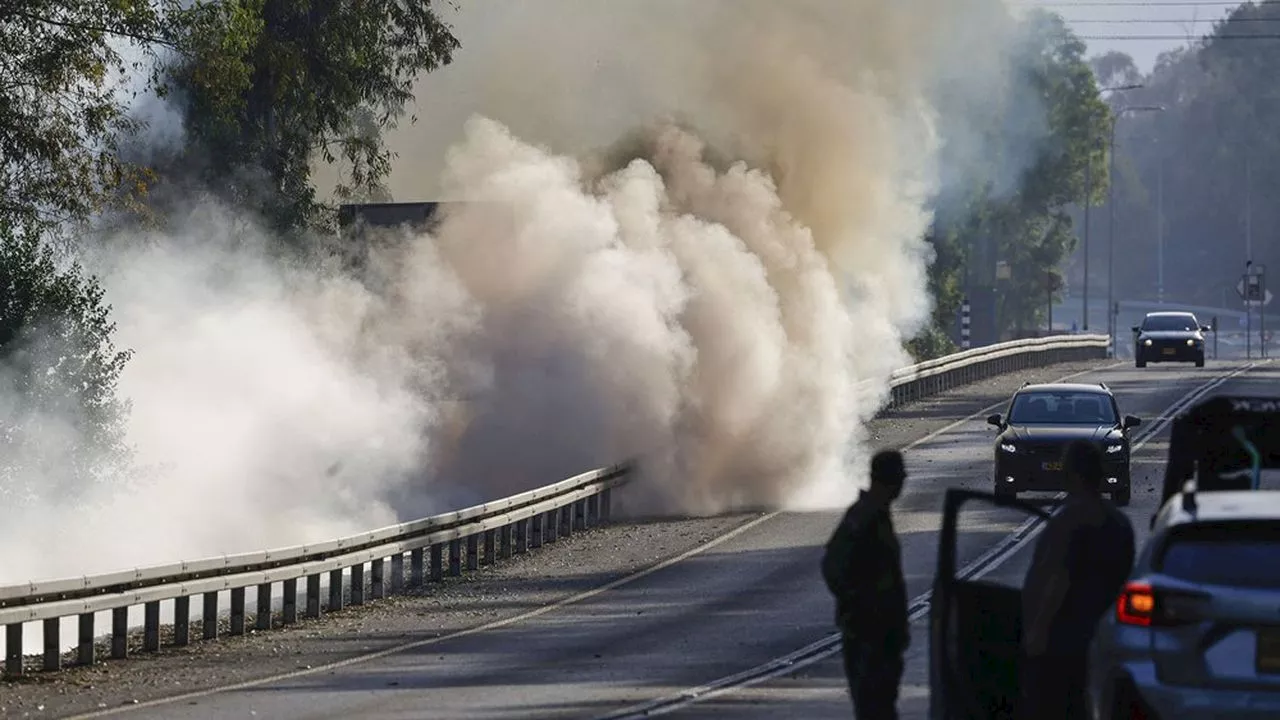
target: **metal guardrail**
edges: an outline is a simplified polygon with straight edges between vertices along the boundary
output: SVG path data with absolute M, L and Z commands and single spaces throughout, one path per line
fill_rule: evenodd
M 1106 358 L 1110 339 L 1106 334 L 1077 334 L 1017 340 L 973 349 L 900 369 L 891 374 L 890 381 L 892 392 L 887 407 L 891 408 L 937 394 L 951 388 L 1011 372 L 1060 363 Z
M 144 607 L 142 650 L 155 653 L 161 646 L 161 602 L 173 602 L 173 646 L 190 644 L 192 597 L 202 597 L 201 630 L 204 640 L 216 639 L 219 629 L 219 594 L 230 592 L 230 635 L 246 632 L 246 589 L 256 588 L 255 630 L 269 630 L 273 625 L 273 588 L 278 583 L 283 585 L 282 625 L 299 622 L 298 582 L 305 579 L 305 618 L 341 609 L 345 602 L 357 606 L 426 582 L 460 574 L 514 555 L 609 519 L 613 490 L 630 479 L 630 465 L 615 465 L 490 503 L 321 543 L 183 562 L 91 576 L 0 587 L 0 626 L 6 627 L 5 675 L 24 674 L 23 634 L 28 623 L 43 623 L 43 670 L 55 671 L 63 668 L 62 618 L 78 617 L 77 664 L 93 664 L 97 650 L 96 613 L 111 611 L 110 657 L 127 658 L 130 633 L 129 608 Z M 971 350 L 897 370 L 891 377 L 891 407 L 996 375 L 1050 364 L 1106 357 L 1107 335 L 1074 335 L 1020 340 Z M 322 577 L 328 575 L 328 602 L 321 608 Z M 365 565 L 371 567 L 366 596 Z M 405 556 L 409 556 L 409 573 L 405 573 Z

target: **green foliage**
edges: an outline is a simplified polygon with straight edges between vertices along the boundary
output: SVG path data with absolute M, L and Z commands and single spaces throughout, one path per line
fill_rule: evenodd
M 917 363 L 935 359 L 958 352 L 959 348 L 943 329 L 935 326 L 928 328 L 907 343 L 906 348 Z
M 115 151 L 120 132 L 132 129 L 115 92 L 128 69 L 107 41 L 111 37 L 141 40 L 155 32 L 157 15 L 146 0 L 9 0 L 0 4 L 0 159 L 0 218 L 11 226 L 51 231 L 67 223 L 81 220 L 118 198 L 127 200 L 146 190 L 141 177 L 119 159 Z
M 1031 97 L 1018 97 L 1014 105 L 1025 105 L 1033 99 L 1042 112 L 1047 126 L 1027 167 L 1021 173 L 1014 192 L 996 192 L 989 181 L 971 189 L 964 208 L 952 211 L 936 224 L 929 237 L 938 259 L 931 268 L 930 288 L 935 299 L 935 327 L 952 327 L 966 284 L 996 287 L 999 330 L 1031 330 L 1043 324 L 1051 298 L 1061 293 L 1061 267 L 1075 247 L 1076 239 L 1068 207 L 1091 196 L 1096 202 L 1105 197 L 1107 188 L 1107 143 L 1111 119 L 1109 110 L 1100 98 L 1094 75 L 1084 57 L 1085 47 L 1057 15 L 1035 11 L 1025 18 L 1023 46 L 1016 55 L 1023 86 L 1030 90 Z M 998 279 L 994 270 L 997 260 L 1008 264 L 1009 279 Z M 996 156 L 992 164 L 1005 160 Z
M 458 43 L 429 3 L 410 0 L 206 0 L 187 8 L 171 7 L 167 14 L 166 35 L 182 51 L 160 67 L 160 87 L 183 109 L 189 148 L 169 168 L 201 167 L 201 180 L 237 206 L 257 211 L 280 233 L 295 232 L 326 220 L 310 179 L 313 160 L 340 164 L 348 175 L 337 191 L 342 198 L 372 199 L 384 193 L 382 182 L 390 170 L 391 156 L 382 142 L 382 130 L 393 126 L 404 113 L 417 77 L 449 62 Z
M 111 339 L 114 327 L 100 286 L 76 265 L 61 267 L 54 250 L 33 232 L 21 230 L 0 219 L 0 391 L 6 402 L 0 413 L 0 491 L 11 492 L 36 480 L 46 484 L 35 492 L 56 491 L 64 496 L 87 488 L 90 482 L 123 468 L 130 457 L 124 436 L 128 405 L 116 396 L 118 378 L 132 353 L 115 349 Z

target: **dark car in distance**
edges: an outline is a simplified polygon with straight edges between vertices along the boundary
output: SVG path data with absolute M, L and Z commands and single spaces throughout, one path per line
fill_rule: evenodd
M 996 414 L 988 417 L 988 423 L 999 429 L 994 448 L 994 493 L 1003 496 L 1015 496 L 1022 491 L 1062 491 L 1067 489 L 1062 468 L 1062 458 L 1067 444 L 1074 440 L 1083 439 L 1095 442 L 1103 454 L 1105 466 L 1104 489 L 1118 506 L 1128 505 L 1130 498 L 1130 430 L 1140 425 L 1142 420 L 1134 416 L 1122 416 L 1113 393 L 1103 384 L 1049 383 L 1024 385 L 1012 397 L 1006 415 Z
M 1205 365 L 1205 342 L 1204 333 L 1212 329 L 1201 325 L 1194 314 L 1187 312 L 1155 312 L 1146 314 L 1141 325 L 1134 327 L 1135 339 L 1135 366 L 1142 369 L 1150 362 L 1194 362 L 1197 368 Z

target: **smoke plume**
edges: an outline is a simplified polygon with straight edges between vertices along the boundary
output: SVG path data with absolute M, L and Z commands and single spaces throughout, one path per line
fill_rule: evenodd
M 901 345 L 927 320 L 928 203 L 940 190 L 939 146 L 979 137 L 965 119 L 937 113 L 939 87 L 967 87 L 972 107 L 1007 102 L 1012 91 L 1000 69 L 1012 22 L 995 0 L 695 0 L 542 1 L 470 4 L 453 19 L 463 47 L 454 64 L 422 80 L 417 93 L 419 125 L 405 126 L 389 138 L 399 157 L 390 184 L 397 201 L 448 200 L 441 224 L 429 235 L 401 232 L 360 277 L 324 263 L 285 265 L 249 218 L 200 202 L 168 235 L 104 243 L 112 252 L 88 260 L 105 284 L 119 326 L 118 345 L 136 350 L 120 386 L 134 406 L 128 434 L 147 473 L 127 487 L 100 487 L 73 507 L 38 486 L 0 525 L 0 536 L 16 548 L 58 517 L 62 530 L 37 553 L 8 552 L 0 561 L 0 583 L 319 540 L 542 485 L 592 467 L 635 458 L 642 473 L 626 500 L 635 511 L 713 513 L 748 506 L 816 507 L 848 502 L 863 481 L 864 424 L 883 400 L 888 372 L 910 362 Z M 972 146 L 952 156 L 981 157 Z

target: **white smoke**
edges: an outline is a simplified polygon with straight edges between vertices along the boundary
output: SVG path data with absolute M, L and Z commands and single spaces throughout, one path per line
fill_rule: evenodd
M 541 1 L 470 4 L 455 20 L 463 48 L 453 65 L 423 80 L 417 96 L 423 127 L 405 127 L 390 139 L 400 158 L 390 184 L 398 200 L 453 200 L 434 235 L 411 236 L 374 258 L 378 283 L 322 266 L 284 266 L 251 222 L 203 204 L 170 237 L 132 238 L 108 258 L 93 258 L 120 326 L 116 344 L 136 350 L 120 388 L 134 402 L 129 436 L 150 474 L 127 489 L 107 488 L 74 508 L 45 492 L 0 524 L 0 537 L 16 548 L 57 517 L 63 529 L 37 553 L 10 552 L 0 562 L 0 583 L 322 539 L 547 483 L 592 467 L 636 457 L 643 473 L 630 500 L 634 509 L 710 513 L 743 506 L 828 506 L 849 501 L 862 481 L 863 423 L 879 408 L 888 372 L 910 362 L 901 346 L 927 319 L 927 201 L 937 190 L 940 119 L 930 103 L 944 70 L 955 76 L 954 34 L 983 39 L 965 48 L 975 73 L 987 73 L 1007 40 L 1007 17 L 994 1 L 612 0 L 608 3 Z M 974 91 L 1005 98 L 1004 81 L 969 78 Z

